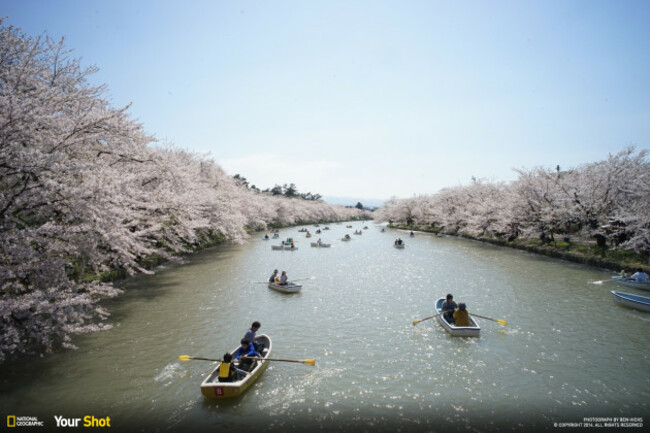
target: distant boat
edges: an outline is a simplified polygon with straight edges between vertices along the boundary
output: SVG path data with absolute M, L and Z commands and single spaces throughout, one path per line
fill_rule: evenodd
M 650 298 L 642 296 L 631 294 L 614 291 L 611 291 L 615 301 L 620 304 L 631 308 L 647 312 L 650 312 Z
M 331 244 L 322 243 L 316 242 L 311 242 L 311 247 L 314 247 L 327 248 L 331 247 Z
M 302 285 L 290 282 L 287 282 L 287 284 L 283 285 L 278 284 L 274 283 L 269 283 L 268 286 L 269 288 L 280 292 L 287 293 L 294 293 L 298 292 L 302 289 Z
M 398 249 L 403 249 L 405 248 L 405 244 L 403 243 L 401 244 L 394 244 L 394 247 Z

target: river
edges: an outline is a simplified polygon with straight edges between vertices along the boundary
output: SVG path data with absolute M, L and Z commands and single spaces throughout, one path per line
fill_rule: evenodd
M 154 275 L 135 276 L 122 284 L 126 293 L 106 303 L 114 329 L 76 337 L 78 348 L 2 366 L 0 401 L 3 415 L 35 416 L 53 428 L 55 417 L 110 417 L 113 431 L 305 431 L 471 431 L 556 430 L 555 424 L 588 422 L 585 418 L 640 418 L 650 423 L 650 315 L 615 305 L 610 294 L 614 283 L 595 285 L 590 283 L 610 276 L 602 270 L 463 239 L 419 234 L 410 239 L 406 233 L 368 223 L 369 229 L 349 242 L 340 242 L 341 235 L 354 231 L 336 224 L 319 236 L 333 248 L 312 248 L 297 227 L 281 230 L 281 235 L 299 238 L 298 251 L 270 251 L 273 241 L 262 241 L 259 233 L 242 245 L 224 244 L 189 256 L 184 264 L 160 267 Z M 218 357 L 235 347 L 254 319 L 263 323 L 260 332 L 272 336 L 274 357 L 316 360 L 316 366 L 275 362 L 242 397 L 232 401 L 206 401 L 198 386 L 214 364 L 202 361 L 178 362 L 178 355 Z M 507 327 L 480 318 L 481 338 L 452 338 L 432 319 L 413 326 L 413 320 L 432 315 L 434 302 L 450 292 L 477 314 L 507 320 Z M 249 280 L 265 281 L 273 269 L 286 270 L 291 278 L 310 277 L 299 294 L 281 294 Z M 408 243 L 404 250 L 393 249 L 392 242 L 399 235 Z

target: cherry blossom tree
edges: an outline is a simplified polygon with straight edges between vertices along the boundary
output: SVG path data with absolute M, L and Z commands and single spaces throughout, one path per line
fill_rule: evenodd
M 241 241 L 247 237 L 246 228 L 261 229 L 272 223 L 284 225 L 312 221 L 331 221 L 363 217 L 368 214 L 315 200 L 290 199 L 250 189 L 227 174 L 212 159 L 167 145 L 151 146 L 154 141 L 127 113 L 128 107 L 113 108 L 103 97 L 104 86 L 91 86 L 86 78 L 97 69 L 82 68 L 79 60 L 70 57 L 63 40 L 56 42 L 45 36 L 33 38 L 0 21 L 0 249 L 0 363 L 10 354 L 49 351 L 61 346 L 73 348 L 72 336 L 77 333 L 106 329 L 109 313 L 98 304 L 102 299 L 120 294 L 111 284 L 98 281 L 100 275 L 117 269 L 127 273 L 150 272 L 143 264 L 155 256 L 170 261 L 200 245 L 220 239 Z

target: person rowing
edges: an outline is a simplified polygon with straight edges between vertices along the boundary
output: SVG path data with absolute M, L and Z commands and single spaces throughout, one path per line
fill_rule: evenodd
M 234 354 L 235 358 L 240 361 L 240 368 L 245 371 L 250 371 L 252 365 L 254 361 L 248 358 L 255 357 L 260 357 L 260 355 L 257 351 L 252 343 L 245 339 L 240 340 L 241 345 Z
M 457 304 L 453 300 L 453 294 L 447 294 L 446 299 L 443 303 L 441 307 L 442 312 L 443 316 L 447 322 L 452 324 L 456 322 L 454 322 L 454 311 L 458 308 Z
M 279 270 L 275 269 L 269 279 L 269 283 L 273 283 L 275 282 L 277 277 L 278 271 Z
M 630 279 L 636 282 L 647 282 L 650 278 L 650 276 L 641 269 L 639 267 L 635 273 L 631 275 Z

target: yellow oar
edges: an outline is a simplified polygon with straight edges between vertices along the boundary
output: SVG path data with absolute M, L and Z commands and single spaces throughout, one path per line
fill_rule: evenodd
M 253 357 L 248 357 L 244 356 L 243 358 L 258 360 L 275 361 L 287 362 L 302 363 L 308 365 L 315 366 L 315 359 L 294 360 L 288 359 L 265 358 Z
M 313 280 L 317 278 L 314 276 L 309 276 L 311 277 L 300 278 L 291 280 L 293 282 L 298 281 L 309 280 Z
M 415 320 L 412 322 L 413 326 L 414 326 L 420 323 L 420 322 L 428 320 L 437 316 L 439 314 L 437 314 L 419 320 Z
M 316 361 L 313 359 L 298 360 L 280 359 L 264 358 L 252 357 L 248 357 L 244 356 L 243 358 L 258 360 L 278 361 L 287 362 L 303 363 L 304 364 L 314 366 Z M 197 360 L 213 361 L 220 362 L 224 362 L 219 359 L 206 358 L 200 357 L 193 357 L 185 355 L 178 356 L 180 361 Z
M 485 319 L 489 320 L 494 321 L 504 326 L 508 325 L 506 324 L 508 323 L 504 320 L 499 319 L 495 319 L 488 317 L 476 314 L 477 313 L 469 313 L 470 315 Z
M 197 360 L 204 360 L 209 361 L 224 362 L 220 359 L 216 359 L 199 357 L 193 357 L 185 355 L 182 355 L 178 357 L 180 361 Z
M 488 317 L 476 314 L 477 313 L 469 313 L 473 316 L 474 316 L 489 320 L 494 321 L 505 326 L 507 325 L 507 321 L 499 319 L 495 319 Z M 431 316 L 418 320 L 416 320 L 412 322 L 414 326 L 423 321 L 428 320 L 437 316 L 438 314 Z

